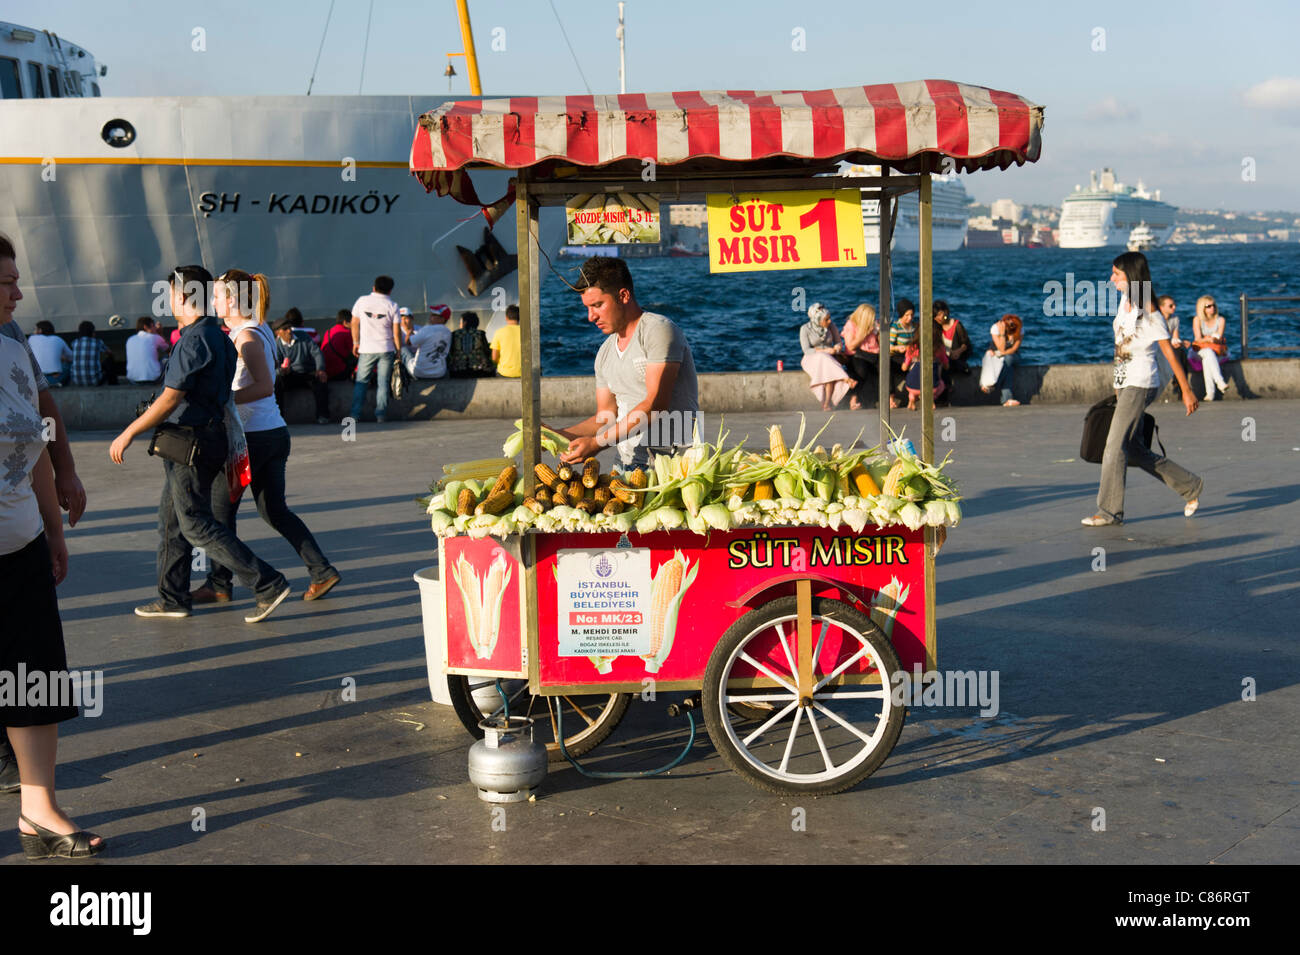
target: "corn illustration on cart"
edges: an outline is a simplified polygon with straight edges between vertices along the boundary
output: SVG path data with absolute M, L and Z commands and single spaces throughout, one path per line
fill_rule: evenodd
M 698 690 L 708 733 L 722 758 L 753 785 L 780 794 L 829 794 L 853 787 L 883 763 L 900 734 L 905 713 L 896 677 L 936 665 L 934 566 L 939 530 L 889 525 L 858 530 L 802 526 L 646 533 L 525 533 L 499 539 L 450 536 L 439 539 L 439 559 L 445 591 L 448 672 L 457 713 L 470 729 L 509 699 L 510 713 L 534 716 L 573 756 L 606 739 L 626 711 L 633 693 Z M 931 173 L 971 172 L 1038 159 L 1043 109 L 1011 93 L 935 80 L 816 91 L 771 93 L 716 92 L 483 100 L 446 104 L 420 118 L 410 166 L 427 188 L 477 205 L 465 168 L 489 165 L 519 170 L 512 187 L 517 219 L 522 351 L 523 474 L 530 483 L 540 458 L 541 389 L 539 207 L 595 193 L 648 195 L 677 202 L 851 188 L 880 203 L 880 317 L 892 315 L 890 238 L 901 194 L 918 192 L 920 317 L 931 311 Z M 790 263 L 794 245 L 732 244 L 718 254 L 738 267 L 846 267 L 832 218 L 809 216 L 808 228 L 821 239 L 820 261 Z M 921 320 L 921 458 L 933 461 L 933 323 Z M 880 376 L 880 444 L 888 442 L 888 376 Z M 844 163 L 880 166 L 880 175 L 840 176 Z M 483 211 L 498 216 L 508 197 Z

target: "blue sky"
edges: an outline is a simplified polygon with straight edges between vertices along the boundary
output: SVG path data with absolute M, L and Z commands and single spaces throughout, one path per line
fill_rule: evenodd
M 965 177 L 971 196 L 1055 204 L 1092 170 L 1110 164 L 1124 182 L 1140 179 L 1181 207 L 1300 210 L 1300 181 L 1290 162 L 1300 144 L 1300 58 L 1295 52 L 1300 3 L 1019 3 L 926 5 L 627 0 L 628 91 L 734 88 L 809 89 L 923 78 L 947 78 L 1014 91 L 1047 107 L 1043 157 L 1032 167 Z M 110 69 L 102 84 L 105 95 L 303 94 L 318 50 L 330 0 L 192 2 L 188 0 L 43 0 L 9 0 L 2 15 L 6 20 L 53 31 L 87 48 Z M 485 95 L 558 94 L 586 91 L 548 0 L 469 3 Z M 445 53 L 461 48 L 453 0 L 374 0 L 362 91 L 369 94 L 447 92 Z M 617 92 L 616 1 L 553 0 L 593 92 Z M 313 92 L 323 94 L 357 93 L 370 0 L 336 0 Z M 194 29 L 205 30 L 206 52 L 191 50 Z M 468 93 L 462 60 L 452 91 Z M 792 50 L 792 30 L 806 35 L 806 51 Z M 1254 180 L 1243 179 L 1243 161 L 1254 159 Z

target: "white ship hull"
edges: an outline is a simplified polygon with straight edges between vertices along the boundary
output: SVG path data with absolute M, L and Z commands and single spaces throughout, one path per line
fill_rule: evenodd
M 474 207 L 427 194 L 407 169 L 417 117 L 447 97 L 279 97 L 38 99 L 0 101 L 0 231 L 15 240 L 25 297 L 18 316 L 25 327 L 44 317 L 66 332 L 87 318 L 103 329 L 111 313 L 127 319 L 158 312 L 157 284 L 178 264 L 200 263 L 216 272 L 232 267 L 264 272 L 270 277 L 274 314 L 295 305 L 309 318 L 331 316 L 368 291 L 379 274 L 394 276 L 398 303 L 418 309 L 435 302 L 492 312 L 517 299 L 517 272 L 496 283 L 504 294 L 467 295 L 468 274 L 455 246 L 479 247 L 486 222 Z M 481 201 L 491 203 L 507 192 L 508 172 L 476 170 L 471 178 Z M 123 149 L 106 145 L 100 130 L 115 118 L 130 122 L 135 140 Z M 542 243 L 552 251 L 563 241 L 563 212 L 543 209 Z M 514 217 L 510 211 L 493 233 L 509 251 L 515 251 Z
M 948 251 L 961 248 L 965 241 L 968 219 L 968 197 L 963 184 L 957 179 L 932 176 L 932 211 L 931 218 L 933 250 Z M 891 251 L 918 252 L 920 244 L 919 197 L 914 191 L 903 196 L 898 201 L 898 207 L 891 244 Z M 862 203 L 862 216 L 867 254 L 879 254 L 880 248 L 879 201 L 865 198 Z
M 1177 209 L 1170 204 L 1140 196 L 1091 190 L 1072 194 L 1063 201 L 1059 229 L 1059 244 L 1061 248 L 1079 249 L 1126 245 L 1132 232 L 1141 226 L 1146 226 L 1151 232 L 1150 245 L 1157 246 L 1166 242 L 1174 232 Z

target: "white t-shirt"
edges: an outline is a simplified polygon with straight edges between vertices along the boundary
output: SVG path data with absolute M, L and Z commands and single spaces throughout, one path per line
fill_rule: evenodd
M 236 406 L 244 432 L 257 432 L 273 430 L 286 426 L 274 394 Z M 259 324 L 254 320 L 233 327 L 230 332 L 231 342 L 235 342 L 240 332 L 246 328 L 251 330 L 254 340 L 262 346 L 271 378 L 274 379 L 280 354 L 272 332 L 265 323 Z M 253 383 L 253 376 L 240 355 L 237 359 L 232 385 L 232 391 L 247 388 Z
M 430 324 L 416 329 L 409 338 L 407 345 L 416 352 L 413 376 L 418 379 L 432 379 L 445 377 L 447 373 L 446 361 L 451 345 L 451 332 L 445 324 Z
M 1142 314 L 1124 297 L 1113 323 L 1115 348 L 1114 388 L 1128 387 L 1151 388 L 1161 384 L 1156 358 L 1158 342 L 1171 338 L 1164 317 L 1157 312 Z
M 35 371 L 28 353 L 20 344 L 0 336 L 0 421 L 6 422 L 0 430 L 0 460 L 5 465 L 0 470 L 0 555 L 12 554 L 27 546 L 41 533 L 43 526 L 36 497 L 30 477 L 44 447 L 42 418 L 39 414 Z
M 62 363 L 65 359 L 70 363 L 72 359 L 72 352 L 66 342 L 58 335 L 35 334 L 28 337 L 28 344 L 43 374 L 57 374 L 63 372 Z
M 359 321 L 360 331 L 359 352 L 363 354 L 391 352 L 395 351 L 393 336 L 393 327 L 399 323 L 398 307 L 390 297 L 376 292 L 358 298 L 353 307 L 351 315 Z
M 166 350 L 166 342 L 156 333 L 141 330 L 126 341 L 127 366 L 127 378 L 136 382 L 152 382 L 163 374 L 158 356 L 160 351 Z

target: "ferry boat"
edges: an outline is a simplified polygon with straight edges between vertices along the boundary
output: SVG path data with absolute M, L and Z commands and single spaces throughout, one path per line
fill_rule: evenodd
M 1148 248 L 1163 244 L 1174 232 L 1177 208 L 1160 200 L 1159 190 L 1149 194 L 1140 180 L 1135 188 L 1117 181 L 1112 168 L 1103 168 L 1100 180 L 1095 171 L 1090 173 L 1090 186 L 1086 189 L 1076 186 L 1075 191 L 1063 200 L 1059 228 L 1059 245 L 1063 248 L 1093 248 L 1126 245 L 1134 229 L 1145 226 L 1150 234 Z
M 932 239 L 934 251 L 947 251 L 962 248 L 967 233 L 969 196 L 956 173 L 946 175 L 932 174 Z M 920 251 L 919 194 L 912 191 L 899 198 L 891 245 L 891 250 L 909 252 Z M 867 254 L 878 254 L 880 250 L 879 201 L 865 197 L 862 201 L 862 218 Z M 844 176 L 880 176 L 882 167 L 844 164 L 838 174 Z
M 1146 223 L 1142 223 L 1133 229 L 1129 236 L 1126 244 L 1129 251 L 1145 252 L 1155 246 L 1156 242 L 1154 233 Z
M 15 241 L 23 280 L 22 324 L 49 319 L 59 331 L 71 331 L 84 319 L 104 330 L 115 313 L 131 328 L 137 315 L 160 314 L 167 301 L 158 284 L 179 264 L 202 263 L 215 273 L 233 267 L 268 274 L 275 315 L 294 305 L 310 320 L 329 317 L 352 304 L 383 273 L 396 279 L 395 299 L 418 313 L 435 302 L 492 316 L 517 299 L 517 273 L 474 280 L 467 265 L 485 242 L 485 217 L 450 198 L 429 196 L 407 168 L 417 117 L 450 98 L 446 96 L 103 97 L 99 84 L 107 71 L 87 49 L 51 33 L 0 21 L 0 205 L 0 231 Z M 508 172 L 476 169 L 470 179 L 482 203 L 492 203 L 507 194 Z M 543 209 L 542 240 L 552 255 L 563 237 L 563 210 Z M 516 251 L 512 215 L 491 233 L 509 253 Z

